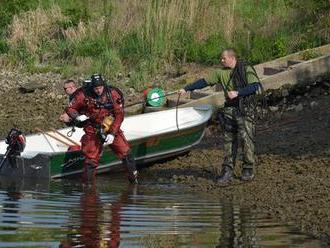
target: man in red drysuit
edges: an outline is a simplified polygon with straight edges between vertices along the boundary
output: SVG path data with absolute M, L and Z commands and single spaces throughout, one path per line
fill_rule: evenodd
M 91 174 L 87 172 L 92 170 L 95 175 L 95 170 L 98 165 L 103 149 L 103 144 L 109 145 L 112 150 L 123 163 L 126 167 L 128 172 L 128 178 L 131 183 L 137 183 L 137 172 L 134 158 L 129 153 L 130 147 L 120 127 L 124 119 L 124 111 L 123 107 L 124 101 L 122 94 L 119 89 L 106 85 L 104 80 L 101 75 L 96 74 L 91 77 L 91 84 L 83 90 L 78 91 L 70 102 L 68 106 L 65 110 L 68 115 L 74 120 L 81 123 L 85 132 L 85 133 L 81 139 L 82 147 L 82 151 L 85 157 L 84 166 L 85 174 Z M 111 119 L 110 123 L 104 121 Z

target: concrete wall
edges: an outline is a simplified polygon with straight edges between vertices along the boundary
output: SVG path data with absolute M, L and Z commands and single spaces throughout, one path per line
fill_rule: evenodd
M 288 68 L 290 63 L 290 61 L 303 62 L 307 62 L 303 60 L 303 55 L 306 53 L 310 53 L 318 55 L 319 57 L 323 56 L 328 55 L 330 54 L 330 44 L 323 46 L 311 49 L 309 49 L 295 53 L 279 58 L 274 60 L 259 64 L 254 66 L 258 74 L 261 79 L 268 76 L 264 74 L 264 73 L 267 68 L 271 68 L 279 70 L 284 70 Z
M 279 88 L 285 84 L 291 84 L 291 85 L 303 83 L 307 83 L 311 81 L 315 80 L 329 73 L 330 73 L 330 54 L 310 60 L 291 66 L 287 70 L 262 79 L 261 80 L 262 84 L 265 89 L 274 89 Z
M 330 74 L 330 44 L 320 47 L 299 52 L 267 62 L 255 66 L 259 77 L 265 90 L 270 89 L 277 89 L 286 84 L 295 85 L 293 84 L 307 83 L 317 79 L 327 74 Z M 203 104 L 211 104 L 215 106 L 223 106 L 225 98 L 224 100 L 223 92 L 215 92 L 208 87 L 202 90 L 196 94 L 192 94 L 192 98 L 196 98 L 199 93 L 200 97 L 197 99 L 189 99 L 189 97 L 182 96 L 179 107 L 188 107 Z M 143 104 L 140 104 L 126 109 L 126 114 L 134 114 L 142 112 Z M 303 54 L 310 51 L 315 54 L 320 54 L 322 56 L 306 61 L 302 60 Z M 265 68 L 274 69 L 273 74 L 271 75 L 264 75 Z M 176 106 L 176 102 L 172 104 L 168 107 Z M 290 62 L 298 62 L 294 64 Z M 203 95 L 207 96 L 202 97 Z M 171 101 L 176 101 L 176 97 L 175 100 Z
M 300 57 L 302 52 L 294 54 L 265 63 L 256 66 L 258 74 L 261 78 L 261 82 L 265 90 L 270 89 L 277 89 L 286 84 L 292 85 L 306 83 L 316 80 L 327 74 L 330 74 L 330 45 L 326 45 L 318 48 L 313 49 L 314 52 L 319 54 L 323 53 L 324 55 L 307 61 L 303 61 L 299 63 L 289 66 L 287 66 L 285 70 L 268 76 L 263 75 L 263 70 L 262 68 L 266 67 L 277 66 L 287 64 L 289 60 L 298 60 Z M 209 95 L 198 99 L 192 100 L 189 102 L 179 106 L 182 107 L 195 106 L 201 104 L 211 104 L 215 106 L 222 106 L 225 100 L 222 92 L 214 92 Z

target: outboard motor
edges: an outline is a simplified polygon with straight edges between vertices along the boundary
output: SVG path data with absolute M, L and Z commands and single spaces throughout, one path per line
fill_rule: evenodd
M 22 132 L 15 128 L 12 128 L 8 134 L 5 140 L 5 143 L 8 144 L 6 152 L 3 156 L 2 160 L 0 162 L 0 171 L 1 169 L 8 157 L 17 156 L 18 156 L 23 152 L 26 145 L 26 139 Z
M 16 180 L 22 180 L 23 178 L 44 179 L 49 180 L 50 176 L 50 157 L 44 154 L 38 154 L 32 157 L 23 157 L 19 155 L 24 151 L 26 144 L 26 139 L 22 132 L 16 128 L 12 128 L 9 132 L 5 140 L 5 142 L 8 146 L 5 154 L 1 156 L 0 161 L 0 174 L 8 178 Z
M 9 151 L 9 155 L 19 156 L 24 150 L 26 145 L 26 139 L 22 132 L 19 130 L 15 128 L 12 128 L 8 134 L 5 141 L 6 143 L 7 145 L 8 143 L 7 151 Z

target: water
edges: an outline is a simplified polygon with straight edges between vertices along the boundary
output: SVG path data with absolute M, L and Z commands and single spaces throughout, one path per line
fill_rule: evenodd
M 0 179 L 0 247 L 172 247 L 321 247 L 320 242 L 300 233 L 291 225 L 276 222 L 265 213 L 258 213 L 230 202 L 220 201 L 216 196 L 208 197 L 195 193 L 187 193 L 182 186 L 159 184 L 151 182 L 134 186 L 128 184 L 121 178 L 98 177 L 94 185 L 84 186 L 77 180 L 34 183 L 20 180 L 14 182 Z

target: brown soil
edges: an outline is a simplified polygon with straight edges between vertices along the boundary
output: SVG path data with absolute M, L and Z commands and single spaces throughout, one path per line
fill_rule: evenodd
M 321 91 L 316 94 L 305 95 L 297 100 L 303 104 L 303 109 L 298 111 L 293 108 L 280 108 L 273 112 L 273 116 L 267 121 L 258 124 L 257 143 L 258 164 L 256 168 L 256 178 L 252 182 L 244 183 L 239 180 L 240 171 L 238 163 L 236 170 L 236 178 L 227 185 L 219 185 L 215 183 L 215 177 L 221 168 L 221 164 L 224 156 L 223 152 L 221 131 L 216 124 L 210 126 L 201 144 L 187 155 L 148 168 L 141 173 L 142 179 L 150 177 L 162 181 L 167 181 L 189 185 L 192 190 L 199 190 L 216 195 L 216 197 L 230 199 L 258 209 L 267 210 L 272 214 L 285 221 L 292 221 L 303 230 L 318 237 L 329 239 L 330 231 L 330 195 L 328 191 L 330 183 L 330 97 Z M 59 128 L 64 126 L 57 119 L 67 102 L 67 97 L 63 94 L 62 85 L 62 80 L 58 74 L 32 76 L 11 74 L 0 72 L 0 107 L 2 108 L 0 122 L 0 135 L 2 139 L 13 126 L 17 127 L 26 133 L 34 133 L 36 127 L 48 130 L 52 127 Z M 46 87 L 30 93 L 21 93 L 20 86 L 25 82 L 35 81 L 43 82 Z M 195 79 L 196 75 L 188 74 L 184 77 L 178 77 L 177 81 L 173 80 L 172 85 L 176 82 L 183 85 Z M 128 103 L 138 100 L 139 93 L 134 95 Z

